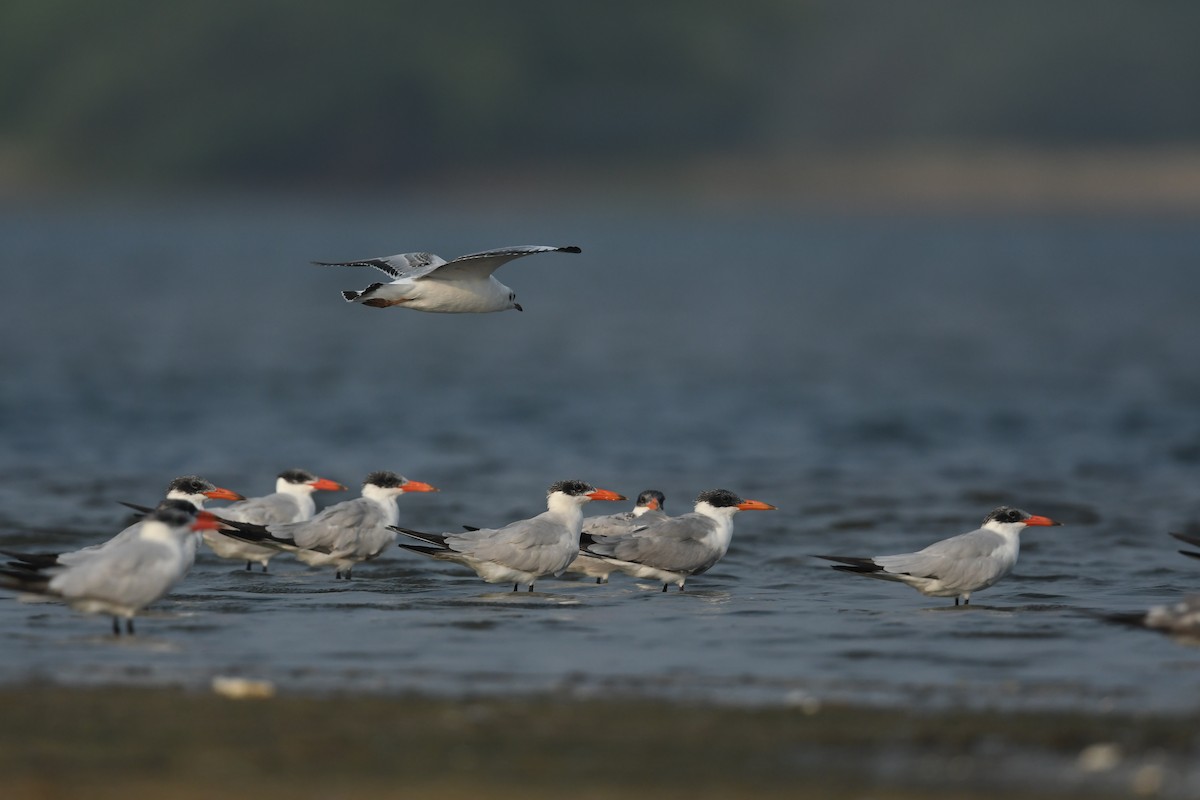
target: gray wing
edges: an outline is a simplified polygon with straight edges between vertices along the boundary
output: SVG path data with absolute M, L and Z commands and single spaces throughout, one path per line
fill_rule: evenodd
M 606 537 L 626 535 L 645 528 L 658 524 L 667 519 L 667 515 L 662 511 L 653 510 L 644 512 L 641 516 L 636 516 L 630 511 L 609 515 L 584 518 L 582 531 L 593 537 Z
M 329 507 L 308 521 L 270 527 L 271 532 L 277 536 L 292 539 L 299 548 L 331 553 L 354 550 L 358 536 L 357 531 L 364 528 L 374 528 L 383 525 L 386 520 L 378 504 L 365 498 L 355 498 Z
M 299 507 L 292 495 L 281 492 L 234 503 L 214 511 L 220 516 L 224 518 L 260 525 L 276 525 L 294 522 Z
M 568 555 L 573 558 L 576 547 L 564 548 L 564 526 L 560 523 L 549 520 L 540 515 L 533 518 L 516 522 L 499 529 L 472 531 L 460 534 L 447 535 L 445 542 L 447 547 L 466 556 L 479 560 L 492 561 L 519 570 L 543 574 L 560 570 Z
M 539 253 L 556 252 L 578 253 L 582 250 L 576 246 L 553 246 L 527 245 L 509 247 L 465 255 L 457 258 L 417 277 L 427 276 L 433 279 L 444 280 L 477 279 L 489 276 L 501 266 L 517 258 Z
M 594 542 L 587 546 L 585 551 L 670 571 L 697 573 L 704 571 L 717 562 L 722 555 L 705 538 L 712 528 L 712 522 L 701 515 L 687 514 L 669 519 L 639 532 Z
M 348 262 L 324 262 L 316 261 L 311 263 L 323 266 L 372 267 L 381 271 L 396 279 L 413 279 L 423 277 L 447 263 L 442 257 L 431 253 L 415 252 Z
M 106 552 L 116 546 L 125 544 L 137 538 L 143 522 L 138 521 L 121 531 L 105 542 L 76 550 L 59 554 L 58 559 L 58 564 L 68 566 L 80 564 L 93 558 L 99 554 Z
M 946 583 L 957 584 L 987 579 L 996 572 L 997 566 L 989 557 L 1006 542 L 1003 537 L 991 531 L 980 529 L 937 542 L 918 552 L 874 557 L 872 561 L 892 573 L 939 579 Z
M 120 546 L 110 548 L 80 564 L 63 570 L 51 579 L 50 588 L 67 599 L 80 598 L 96 598 L 133 606 L 147 605 L 160 597 L 182 576 L 179 560 L 169 557 L 169 552 L 162 543 L 139 540 L 128 540 Z

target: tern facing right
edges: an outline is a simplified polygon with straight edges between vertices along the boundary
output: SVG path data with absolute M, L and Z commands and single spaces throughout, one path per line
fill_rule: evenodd
M 547 494 L 547 511 L 531 518 L 517 521 L 498 529 L 471 529 L 463 533 L 431 534 L 398 527 L 392 529 L 420 541 L 413 545 L 401 543 L 400 547 L 435 559 L 453 561 L 468 566 L 488 583 L 514 583 L 513 592 L 526 583 L 530 592 L 539 577 L 560 575 L 578 555 L 582 522 L 582 506 L 592 500 L 620 501 L 625 499 L 622 495 L 592 486 L 581 480 L 566 480 L 550 485 Z
M 14 559 L 9 565 L 16 568 L 34 570 L 55 566 L 76 565 L 126 540 L 137 536 L 143 521 L 139 520 L 121 531 L 105 542 L 75 550 L 59 553 L 21 553 L 5 551 L 0 552 Z M 169 484 L 164 499 L 185 501 L 201 510 L 207 498 L 238 501 L 245 499 L 241 494 L 216 486 L 204 478 L 194 475 L 175 477 Z M 188 543 L 193 561 L 198 538 L 189 536 Z
M 217 510 L 221 518 L 265 526 L 306 521 L 314 516 L 316 509 L 312 494 L 317 491 L 344 491 L 346 487 L 301 469 L 288 469 L 278 475 L 274 493 L 244 500 Z M 270 559 L 282 551 L 276 548 L 253 544 L 224 534 L 219 531 L 204 531 L 203 539 L 218 557 L 228 559 L 245 560 L 248 572 L 254 562 L 261 564 L 262 572 L 267 572 Z
M 390 528 L 398 522 L 397 498 L 407 492 L 437 492 L 436 488 L 426 483 L 410 480 L 391 471 L 377 471 L 369 474 L 364 481 L 360 497 L 329 506 L 310 520 L 271 526 L 259 526 L 230 519 L 226 522 L 234 528 L 228 535 L 295 554 L 298 559 L 312 566 L 335 565 L 335 578 L 350 580 L 355 564 L 376 558 L 389 545 L 395 542 L 396 535 Z
M 742 510 L 775 510 L 775 506 L 756 500 L 744 500 L 729 490 L 715 489 L 698 494 L 693 512 L 675 517 L 670 517 L 654 525 L 624 535 L 598 538 L 586 535 L 581 546 L 583 553 L 599 557 L 624 572 L 635 577 L 656 579 L 663 582 L 663 593 L 673 582 L 683 591 L 687 578 L 707 571 L 727 553 L 733 532 L 733 515 Z
M 493 275 L 496 269 L 514 259 L 534 254 L 553 252 L 581 253 L 578 246 L 555 246 L 527 245 L 509 247 L 461 256 L 448 262 L 440 256 L 423 252 L 408 253 L 348 262 L 312 262 L 320 266 L 372 267 L 385 273 L 393 279 L 390 283 L 375 283 L 361 291 L 342 291 L 345 301 L 377 308 L 402 307 L 426 312 L 449 313 L 487 313 L 510 309 L 523 310 L 512 290 L 495 279 Z
M 134 634 L 133 617 L 148 605 L 158 600 L 186 575 L 193 562 L 195 531 L 216 529 L 220 525 L 215 516 L 181 500 L 165 500 L 144 518 L 131 535 L 74 565 L 50 567 L 41 572 L 17 570 L 0 570 L 0 587 L 59 598 L 82 613 L 111 615 L 114 635 L 120 635 L 119 618 L 125 618 L 127 633 Z
M 1001 506 L 989 513 L 979 529 L 937 542 L 917 552 L 871 557 L 858 557 L 819 555 L 815 557 L 840 562 L 834 569 L 880 579 L 904 582 L 928 597 L 955 597 L 955 605 L 968 604 L 972 593 L 989 587 L 1011 572 L 1017 562 L 1019 553 L 1019 535 L 1027 526 L 1057 526 L 1063 524 L 1042 516 L 1036 516 L 1012 507 Z
M 609 515 L 584 518 L 582 533 L 594 538 L 600 538 L 627 534 L 660 522 L 668 518 L 664 510 L 665 496 L 661 491 L 649 489 L 638 494 L 634 509 Z M 607 583 L 611 573 L 617 570 L 616 566 L 605 560 L 580 552 L 576 558 L 567 568 L 567 572 L 594 577 L 597 584 Z

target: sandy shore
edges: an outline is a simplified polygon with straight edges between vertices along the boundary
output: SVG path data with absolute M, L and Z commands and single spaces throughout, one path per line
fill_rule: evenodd
M 0 765 L 7 800 L 71 797 L 108 798 L 372 798 L 376 797 L 475 798 L 611 797 L 632 792 L 656 798 L 809 797 L 935 798 L 1193 797 L 1200 779 L 1200 715 L 1141 717 L 1114 714 L 941 712 L 934 713 L 824 706 L 761 710 L 697 707 L 629 698 L 606 701 L 554 697 L 460 700 L 411 697 L 283 695 L 264 700 L 231 700 L 205 693 L 123 688 L 78 689 L 38 685 L 1 688 Z

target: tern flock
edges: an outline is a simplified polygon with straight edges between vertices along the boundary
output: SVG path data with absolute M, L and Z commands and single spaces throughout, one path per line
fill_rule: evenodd
M 311 566 L 334 566 L 336 579 L 351 579 L 354 565 L 379 557 L 394 544 L 411 553 L 467 566 L 485 581 L 532 589 L 539 579 L 575 573 L 605 584 L 614 572 L 661 583 L 663 593 L 674 583 L 682 592 L 689 577 L 707 572 L 725 556 L 732 539 L 734 514 L 747 510 L 774 510 L 775 506 L 721 488 L 700 492 L 690 513 L 668 517 L 662 491 L 642 490 L 632 510 L 585 519 L 582 509 L 590 501 L 623 501 L 624 495 L 577 480 L 561 480 L 548 487 L 545 512 L 494 529 L 465 526 L 462 532 L 428 533 L 401 526 L 396 501 L 404 494 L 438 492 L 437 488 L 387 470 L 372 472 L 364 479 L 360 497 L 334 504 L 317 513 L 314 492 L 346 490 L 344 485 L 297 468 L 279 473 L 273 493 L 248 499 L 196 475 L 171 480 L 164 498 L 154 509 L 127 503 L 145 516 L 105 542 L 69 552 L 22 552 L 0 549 L 8 561 L 0 570 L 0 587 L 58 599 L 80 612 L 111 616 L 113 635 L 134 634 L 133 618 L 183 580 L 193 565 L 201 539 L 219 557 L 268 570 L 269 561 L 284 552 Z M 342 292 L 345 301 L 375 308 L 396 307 L 435 313 L 486 313 L 521 308 L 514 291 L 495 279 L 493 272 L 513 259 L 541 253 L 581 253 L 580 247 L 528 245 L 502 248 L 461 256 L 450 261 L 423 251 L 344 262 L 312 262 L 320 266 L 373 267 L 393 280 Z M 938 541 L 916 552 L 867 557 L 835 555 L 813 556 L 835 562 L 835 570 L 906 584 L 926 596 L 954 598 L 956 607 L 1009 574 L 1018 562 L 1021 531 L 1030 526 L 1057 526 L 1062 523 L 1004 505 L 987 514 L 980 528 Z M 1200 595 L 1142 613 L 1109 615 L 1107 619 L 1200 639 Z M 205 511 L 207 500 L 232 500 L 232 505 Z M 1175 533 L 1176 539 L 1200 548 L 1200 537 Z M 1200 559 L 1200 551 L 1180 550 L 1183 555 Z

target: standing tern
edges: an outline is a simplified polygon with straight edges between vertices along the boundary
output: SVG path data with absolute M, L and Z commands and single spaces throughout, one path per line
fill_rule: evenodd
M 0 552 L 15 560 L 8 565 L 15 568 L 38 569 L 53 566 L 76 565 L 113 546 L 137 535 L 144 520 L 139 520 L 103 543 L 61 553 L 30 553 L 26 554 L 4 551 Z M 176 477 L 168 486 L 164 499 L 185 501 L 202 510 L 206 500 L 215 499 L 240 501 L 245 499 L 241 494 L 216 486 L 206 479 L 193 475 Z M 196 537 L 189 537 L 188 542 L 193 560 L 197 541 Z
M 418 545 L 399 543 L 400 547 L 436 559 L 456 562 L 468 566 L 488 583 L 513 583 L 513 592 L 526 583 L 530 592 L 539 577 L 560 575 L 578 554 L 583 517 L 582 505 L 593 500 L 614 501 L 625 500 L 624 496 L 608 490 L 596 488 L 581 480 L 566 480 L 553 483 L 547 491 L 547 511 L 531 518 L 514 522 L 497 529 L 471 529 L 463 533 L 432 534 L 398 527 L 392 529 L 422 542 Z
M 627 534 L 668 519 L 664 511 L 665 497 L 661 491 L 649 489 L 638 494 L 634 509 L 609 515 L 588 517 L 583 520 L 582 533 L 596 539 Z M 567 572 L 595 577 L 597 584 L 607 583 L 611 573 L 616 570 L 616 566 L 602 559 L 580 552 L 568 567 Z
M 523 311 L 513 291 L 493 277 L 494 270 L 514 259 L 534 254 L 552 252 L 581 253 L 578 246 L 551 246 L 530 245 L 509 247 L 461 256 L 448 262 L 440 256 L 422 252 L 398 254 L 385 257 L 345 262 L 312 262 L 320 266 L 374 267 L 394 279 L 389 283 L 375 283 L 360 291 L 342 291 L 345 301 L 377 308 L 398 306 L 426 312 L 453 313 L 485 313 L 513 309 Z
M 317 491 L 344 491 L 346 487 L 301 469 L 290 469 L 278 474 L 274 493 L 241 501 L 217 510 L 220 518 L 266 526 L 307 521 L 317 512 L 312 494 Z M 247 572 L 255 562 L 261 564 L 262 572 L 267 572 L 269 559 L 281 552 L 278 548 L 258 545 L 225 535 L 217 530 L 204 531 L 203 539 L 218 557 L 229 559 L 245 560 Z
M 704 573 L 717 563 L 727 552 L 733 533 L 733 515 L 742 510 L 775 510 L 775 506 L 756 500 L 744 500 L 725 488 L 701 492 L 697 497 L 693 512 L 676 517 L 670 517 L 654 525 L 624 535 L 601 537 L 585 536 L 581 547 L 584 553 L 599 557 L 630 576 L 662 580 L 664 593 L 672 582 L 682 591 L 689 576 Z
M 263 526 L 232 520 L 222 520 L 235 528 L 229 535 L 295 554 L 301 561 L 314 566 L 334 565 L 336 579 L 351 579 L 353 565 L 376 558 L 389 545 L 395 542 L 396 534 L 390 528 L 398 523 L 397 498 L 404 493 L 439 491 L 429 484 L 410 480 L 391 471 L 377 471 L 368 475 L 364 481 L 361 497 L 329 506 L 310 520 L 286 524 Z
M 214 515 L 197 509 L 186 501 L 166 500 L 143 519 L 132 534 L 81 562 L 70 565 L 49 567 L 42 571 L 0 570 L 0 587 L 60 598 L 75 609 L 84 613 L 112 615 L 113 635 L 120 635 L 119 618 L 125 618 L 127 634 L 134 634 L 133 618 L 144 608 L 162 597 L 186 575 L 194 560 L 196 531 L 216 529 L 220 524 Z
M 1019 553 L 1019 534 L 1028 526 L 1057 526 L 1063 523 L 1007 506 L 1001 506 L 989 513 L 979 529 L 939 541 L 917 552 L 872 557 L 816 556 L 823 559 L 840 562 L 834 569 L 880 579 L 903 582 L 925 595 L 933 597 L 955 597 L 955 605 L 968 604 L 972 593 L 989 587 L 1011 572 L 1017 562 Z

